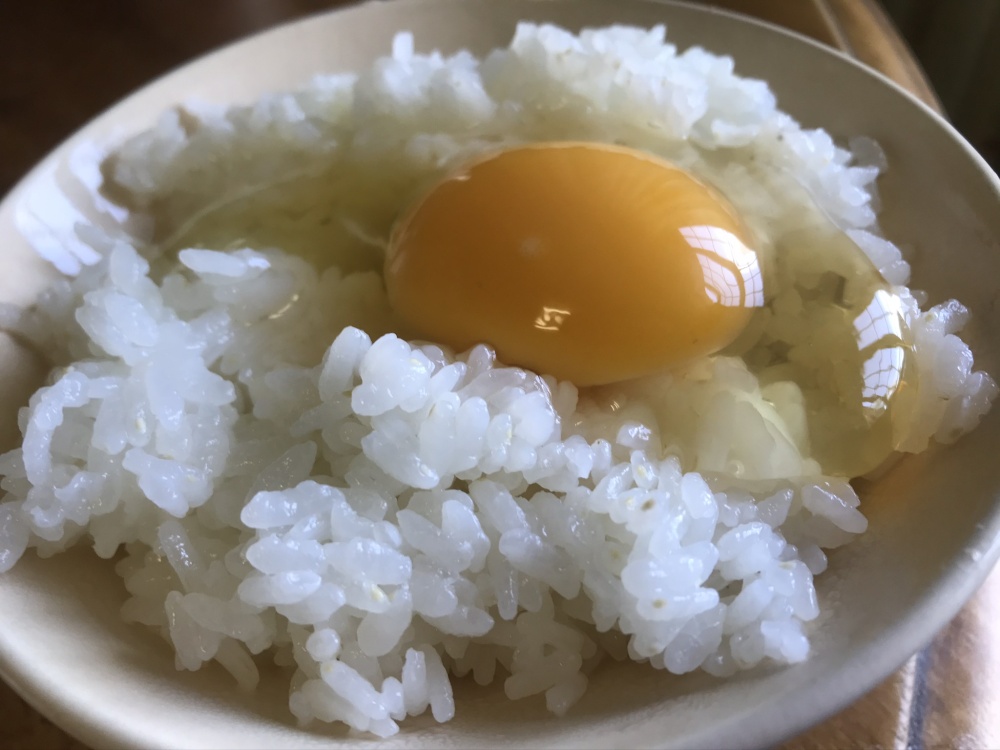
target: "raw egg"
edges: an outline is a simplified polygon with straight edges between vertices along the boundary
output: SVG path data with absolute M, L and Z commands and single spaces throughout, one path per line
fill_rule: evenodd
M 904 302 L 856 242 L 818 212 L 812 219 L 803 219 L 802 228 L 784 233 L 776 243 L 776 263 L 769 287 L 768 314 L 758 344 L 746 355 L 752 369 L 765 387 L 772 383 L 795 383 L 804 397 L 809 427 L 809 451 L 826 473 L 850 477 L 863 475 L 879 467 L 907 438 L 916 409 L 918 374 L 914 358 L 914 337 L 907 320 Z
M 718 351 L 738 337 L 755 308 L 764 305 L 761 269 L 751 236 L 734 209 L 720 194 L 677 166 L 646 153 L 617 146 L 577 142 L 522 145 L 480 157 L 435 183 L 394 225 L 385 262 L 385 280 L 391 306 L 415 334 L 461 351 L 480 342 L 492 345 L 502 361 L 587 386 L 626 380 L 664 370 Z

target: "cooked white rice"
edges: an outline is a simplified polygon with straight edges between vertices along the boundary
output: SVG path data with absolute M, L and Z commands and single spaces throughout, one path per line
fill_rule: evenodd
M 391 55 L 359 75 L 320 76 L 303 89 L 227 110 L 192 104 L 119 148 L 112 176 L 138 209 L 175 228 L 214 200 L 250 185 L 271 184 L 325 160 L 351 176 L 352 209 L 339 216 L 342 242 L 323 249 L 333 265 L 323 272 L 280 248 L 241 248 L 235 226 L 232 245 L 162 256 L 157 245 L 80 226 L 79 236 L 97 258 L 54 286 L 16 324 L 59 365 L 19 416 L 24 446 L 1 457 L 0 570 L 9 570 L 29 547 L 46 556 L 82 542 L 115 564 L 130 595 L 121 615 L 156 630 L 172 643 L 180 670 L 217 660 L 246 689 L 256 685 L 261 659 L 290 667 L 290 709 L 301 720 L 335 721 L 385 737 L 398 731 L 398 721 L 429 710 L 441 722 L 455 713 L 449 673 L 484 684 L 501 679 L 510 699 L 543 695 L 549 710 L 562 715 L 579 699 L 602 658 L 632 658 L 679 675 L 700 669 L 722 677 L 767 661 L 792 664 L 809 656 L 809 624 L 820 612 L 813 578 L 826 568 L 825 550 L 844 544 L 867 527 L 847 479 L 823 475 L 801 435 L 802 402 L 795 384 L 762 385 L 741 358 L 714 357 L 676 373 L 581 398 L 573 384 L 500 365 L 483 345 L 463 354 L 398 338 L 370 245 L 380 239 L 409 194 L 458 159 L 502 143 L 555 139 L 611 140 L 654 151 L 722 185 L 757 232 L 772 239 L 802 222 L 804 186 L 822 212 L 851 234 L 893 285 L 907 283 L 909 270 L 896 247 L 880 238 L 871 198 L 879 164 L 860 164 L 824 132 L 805 130 L 778 109 L 765 83 L 734 76 L 732 60 L 695 48 L 678 55 L 663 31 L 616 28 L 574 34 L 523 23 L 511 45 L 480 63 L 470 55 L 416 55 L 410 35 L 398 35 Z M 976 424 L 998 390 L 956 335 L 969 314 L 955 301 L 921 313 L 918 296 L 896 286 L 916 343 L 919 397 L 906 428 L 905 450 L 922 450 L 931 438 L 950 441 Z M 824 331 L 791 330 L 785 343 L 794 347 Z

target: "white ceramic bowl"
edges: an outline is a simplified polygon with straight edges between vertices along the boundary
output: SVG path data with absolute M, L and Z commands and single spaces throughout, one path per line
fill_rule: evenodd
M 517 19 L 554 22 L 572 29 L 614 23 L 645 25 L 667 22 L 671 41 L 734 55 L 739 73 L 769 80 L 783 108 L 809 126 L 822 126 L 841 139 L 864 133 L 880 141 L 891 165 L 881 184 L 888 234 L 911 251 L 915 286 L 928 290 L 933 302 L 956 295 L 977 317 L 968 333 L 980 366 L 1000 373 L 1000 307 L 996 306 L 1000 264 L 1000 182 L 951 126 L 887 80 L 812 42 L 760 23 L 708 9 L 640 0 L 401 0 L 358 6 L 278 28 L 205 57 L 153 83 L 90 123 L 37 167 L 0 205 L 0 300 L 28 303 L 50 275 L 14 226 L 19 212 L 39 210 L 51 217 L 59 194 L 87 216 L 95 215 L 92 199 L 67 166 L 75 147 L 89 141 L 106 143 L 149 126 L 163 109 L 190 97 L 233 103 L 300 83 L 316 72 L 357 69 L 387 51 L 394 31 L 414 30 L 419 50 L 467 48 L 479 53 L 508 42 Z M 594 675 L 586 697 L 563 719 L 548 716 L 538 701 L 507 702 L 498 687 L 484 689 L 464 680 L 457 684 L 457 716 L 450 724 L 436 725 L 428 716 L 407 721 L 401 734 L 373 747 L 752 747 L 769 745 L 808 727 L 863 694 L 895 669 L 953 617 L 987 574 L 998 555 L 1000 463 L 994 456 L 1000 440 L 1000 409 L 957 445 L 905 460 L 879 481 L 860 488 L 871 529 L 861 540 L 832 555 L 830 570 L 818 580 L 825 615 L 813 633 L 814 653 L 806 663 L 789 669 L 753 671 L 724 682 L 696 675 L 679 678 L 635 664 L 606 664 Z M 109 565 L 84 550 L 47 561 L 30 556 L 0 580 L 0 673 L 34 706 L 84 742 L 101 747 L 309 748 L 358 746 L 339 728 L 299 729 L 288 713 L 285 682 L 271 679 L 255 696 L 239 694 L 228 676 L 211 667 L 195 674 L 175 671 L 172 653 L 162 641 L 116 617 L 124 594 Z M 42 375 L 31 355 L 0 333 L 0 436 L 8 448 L 16 438 L 15 413 Z

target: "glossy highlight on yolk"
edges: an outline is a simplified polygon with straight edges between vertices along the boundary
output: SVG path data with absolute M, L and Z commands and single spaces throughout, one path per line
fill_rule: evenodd
M 579 386 L 606 384 L 654 373 L 721 350 L 743 330 L 754 308 L 764 304 L 760 265 L 747 229 L 724 198 L 680 168 L 645 153 L 616 146 L 575 142 L 530 144 L 493 153 L 465 165 L 432 187 L 395 225 L 386 258 L 385 275 L 389 300 L 398 315 L 421 336 L 461 351 L 481 342 L 492 345 L 503 362 L 572 381 Z

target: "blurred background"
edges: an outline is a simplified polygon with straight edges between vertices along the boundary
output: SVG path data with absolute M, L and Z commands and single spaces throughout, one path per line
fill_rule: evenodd
M 917 57 L 950 119 L 991 163 L 995 171 L 1000 170 L 1000 1 L 992 0 L 879 0 Z
M 29 167 L 80 125 L 129 92 L 174 67 L 217 46 L 278 23 L 346 4 L 343 0 L 57 0 L 0 0 L 0 193 L 5 192 Z M 896 71 L 919 89 L 922 67 L 946 114 L 986 158 L 1000 170 L 1000 0 L 702 0 L 790 26 L 817 39 L 837 46 L 892 75 Z M 916 72 L 908 69 L 907 45 L 918 60 Z

